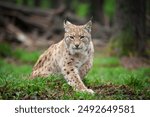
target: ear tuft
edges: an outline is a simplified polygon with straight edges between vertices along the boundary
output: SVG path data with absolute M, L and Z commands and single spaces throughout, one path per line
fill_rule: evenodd
M 71 24 L 66 18 L 64 21 L 64 24 L 65 32 L 68 32 L 69 28 L 70 23 Z
M 89 21 L 89 22 L 84 25 L 84 28 L 90 33 L 91 32 L 92 24 L 92 20 Z
M 64 27 L 70 24 L 71 24 L 66 18 L 64 21 Z

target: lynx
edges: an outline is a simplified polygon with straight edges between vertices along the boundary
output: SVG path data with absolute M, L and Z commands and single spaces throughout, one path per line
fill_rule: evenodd
M 92 66 L 93 60 L 94 49 L 91 37 L 91 33 L 92 21 L 90 20 L 89 22 L 84 25 L 75 25 L 71 23 L 68 21 L 64 21 L 64 26 L 65 32 L 63 40 L 62 40 L 58 43 L 50 46 L 39 58 L 35 65 L 34 65 L 32 74 L 31 78 L 34 78 L 39 76 L 42 77 L 46 77 L 50 75 L 51 74 L 57 74 L 59 73 L 63 75 L 68 84 L 74 88 L 74 90 L 79 91 L 87 92 L 90 93 L 94 93 L 93 90 L 87 88 L 82 81 L 82 80 Z

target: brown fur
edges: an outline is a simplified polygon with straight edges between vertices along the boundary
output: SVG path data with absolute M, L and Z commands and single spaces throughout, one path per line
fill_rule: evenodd
M 91 26 L 92 24 L 90 20 L 87 24 L 79 26 L 71 24 L 71 23 L 67 21 L 67 22 L 64 23 L 65 32 L 64 39 L 58 43 L 51 46 L 41 55 L 33 68 L 32 77 L 33 78 L 37 77 L 38 76 L 46 77 L 52 74 L 60 73 L 64 75 L 64 77 L 70 86 L 71 85 L 75 90 L 80 91 L 84 91 L 92 93 L 94 92 L 92 90 L 87 88 L 82 81 L 82 80 L 92 66 L 94 50 L 93 45 L 91 38 Z

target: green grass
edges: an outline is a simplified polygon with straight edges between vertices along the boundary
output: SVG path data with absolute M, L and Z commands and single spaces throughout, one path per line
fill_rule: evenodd
M 17 59 L 21 60 L 23 62 L 29 62 L 34 63 L 38 58 L 40 54 L 40 52 L 38 51 L 28 52 L 22 49 L 16 49 L 13 54 L 15 55 L 13 56 Z
M 30 52 L 26 50 L 20 48 L 14 49 L 16 48 L 12 47 L 6 43 L 0 43 L 0 56 L 7 57 L 8 58 L 9 57 L 17 60 L 24 63 L 35 63 L 38 58 L 39 57 L 41 52 L 39 51 L 34 51 Z
M 120 65 L 120 60 L 116 57 L 108 57 L 103 55 L 99 56 L 95 56 L 94 61 L 94 65 L 93 67 L 85 78 L 84 82 L 87 86 L 95 91 L 95 95 L 87 94 L 88 93 L 77 92 L 73 91 L 72 87 L 69 86 L 63 78 L 63 76 L 50 76 L 47 78 L 37 78 L 33 80 L 29 80 L 29 76 L 32 70 L 32 67 L 41 53 L 36 51 L 32 52 L 29 52 L 25 50 L 21 49 L 16 49 L 13 51 L 6 45 L 4 45 L 7 51 L 3 52 L 1 47 L 0 50 L 0 56 L 1 54 L 0 61 L 0 99 L 62 99 L 66 100 L 75 99 L 88 99 L 86 100 L 97 99 L 150 99 L 150 68 L 141 68 L 133 70 L 129 70 Z M 10 62 L 5 58 L 11 58 L 16 62 Z

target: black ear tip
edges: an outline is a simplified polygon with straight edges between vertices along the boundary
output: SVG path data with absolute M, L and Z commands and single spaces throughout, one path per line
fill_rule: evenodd
M 69 21 L 67 16 L 64 21 L 65 25 L 67 21 Z
M 67 20 L 65 18 L 64 23 L 65 25 L 67 21 Z
M 90 21 L 93 21 L 93 15 L 90 19 Z

